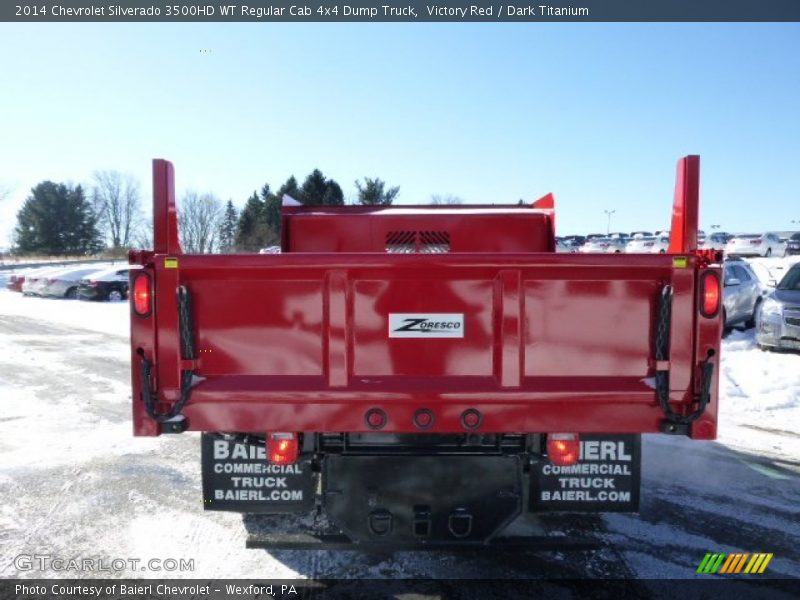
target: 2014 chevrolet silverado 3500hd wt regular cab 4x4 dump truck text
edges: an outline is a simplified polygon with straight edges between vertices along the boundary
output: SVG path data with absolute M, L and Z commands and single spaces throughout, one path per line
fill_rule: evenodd
M 365 207 L 302 206 L 287 198 L 282 209 L 282 254 L 186 255 L 180 250 L 172 164 L 154 160 L 154 250 L 132 252 L 131 300 L 134 434 L 142 436 L 201 431 L 204 508 L 252 513 L 303 513 L 317 516 L 319 528 L 306 532 L 264 534 L 250 544 L 297 548 L 329 543 L 396 548 L 536 542 L 537 536 L 509 535 L 544 511 L 638 511 L 641 433 L 663 433 L 710 441 L 716 437 L 721 294 L 719 255 L 698 249 L 699 157 L 689 156 L 679 161 L 668 254 L 579 254 L 555 252 L 555 209 L 551 194 L 527 206 L 482 205 Z

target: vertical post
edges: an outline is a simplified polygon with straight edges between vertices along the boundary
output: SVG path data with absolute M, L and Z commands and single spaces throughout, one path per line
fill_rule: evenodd
M 699 217 L 699 173 L 700 157 L 696 155 L 689 155 L 678 161 L 677 172 L 670 236 L 669 253 L 678 254 L 688 254 L 697 251 L 697 244 Z
M 161 159 L 153 159 L 153 217 L 154 223 L 153 232 L 155 253 L 160 254 L 173 255 L 182 253 L 178 236 L 177 212 L 175 200 L 174 171 L 172 164 L 168 161 Z
M 549 193 L 533 202 L 533 208 L 543 211 L 548 216 L 549 224 L 548 247 L 550 252 L 554 252 L 556 250 L 555 245 L 555 237 L 556 233 L 555 226 L 555 200 L 552 193 Z

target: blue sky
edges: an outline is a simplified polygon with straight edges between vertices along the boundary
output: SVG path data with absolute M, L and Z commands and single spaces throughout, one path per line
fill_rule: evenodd
M 556 196 L 559 234 L 605 230 L 605 209 L 614 209 L 612 230 L 668 228 L 676 159 L 688 153 L 701 154 L 701 222 L 732 231 L 800 228 L 800 176 L 800 26 L 796 24 L 80 24 L 29 25 L 0 23 L 0 116 L 0 185 L 13 190 L 0 209 L 0 246 L 7 245 L 17 209 L 33 185 L 44 179 L 87 183 L 95 169 L 116 169 L 137 175 L 149 202 L 151 157 L 165 157 L 175 162 L 178 188 L 210 191 L 241 206 L 252 191 L 268 181 L 275 188 L 292 173 L 300 178 L 316 167 L 339 182 L 350 197 L 355 179 L 374 175 L 401 187 L 400 202 L 428 202 L 432 194 L 454 194 L 469 202 L 513 202 L 553 192 Z

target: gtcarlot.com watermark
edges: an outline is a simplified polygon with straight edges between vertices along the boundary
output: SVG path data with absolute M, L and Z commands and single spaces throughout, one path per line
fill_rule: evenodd
M 20 571 L 92 572 L 115 573 L 130 571 L 147 572 L 191 572 L 195 570 L 195 559 L 173 558 L 153 558 L 147 559 L 114 557 L 116 558 L 80 558 L 72 557 L 68 558 L 45 554 L 20 554 L 14 558 L 14 565 Z

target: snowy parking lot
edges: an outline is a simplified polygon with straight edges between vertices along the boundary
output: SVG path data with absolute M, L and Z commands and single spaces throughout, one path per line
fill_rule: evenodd
M 756 347 L 753 330 L 733 332 L 723 340 L 720 386 L 720 433 L 716 442 L 694 442 L 680 437 L 644 436 L 641 514 L 549 516 L 543 522 L 551 531 L 593 535 L 605 543 L 599 551 L 531 554 L 404 552 L 383 556 L 347 551 L 267 552 L 243 547 L 248 529 L 259 525 L 236 514 L 203 512 L 200 486 L 199 435 L 134 438 L 131 433 L 127 302 L 95 303 L 25 297 L 2 289 L 0 299 L 0 577 L 65 576 L 57 570 L 30 570 L 17 558 L 22 555 L 49 555 L 62 558 L 80 557 L 154 559 L 193 559 L 193 570 L 166 574 L 179 577 L 475 578 L 600 577 L 691 578 L 706 552 L 772 552 L 771 575 L 800 578 L 800 354 L 763 352 Z M 757 259 L 754 268 L 762 279 L 777 278 L 788 263 L 787 259 Z M 145 577 L 166 575 L 128 567 L 102 575 Z M 92 573 L 68 573 L 75 578 Z

